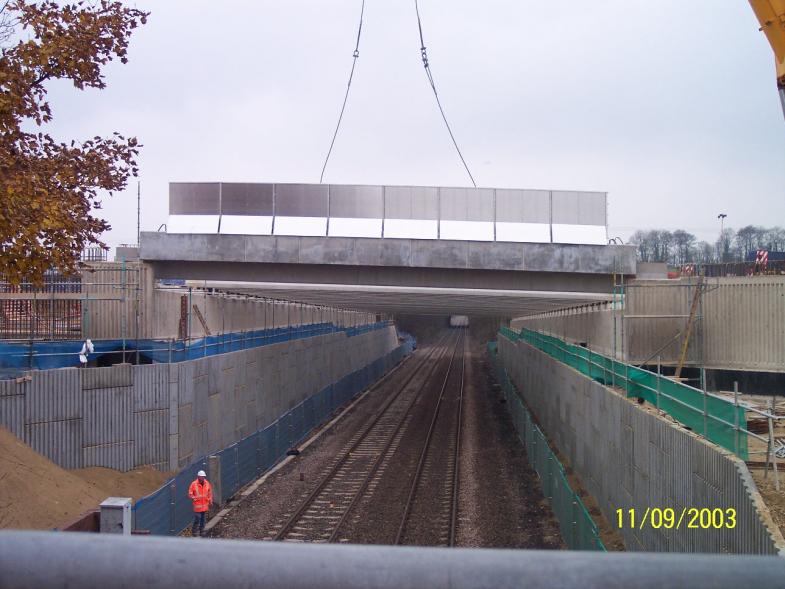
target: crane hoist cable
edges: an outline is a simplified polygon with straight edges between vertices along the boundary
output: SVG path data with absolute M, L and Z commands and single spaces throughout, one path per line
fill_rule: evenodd
M 418 0 L 415 0 L 415 10 L 417 16 L 421 56 L 428 80 L 433 92 L 441 115 L 457 153 L 474 187 L 477 186 L 473 176 L 462 153 L 446 116 L 438 94 L 429 61 L 423 35 L 422 24 L 419 9 Z M 333 149 L 346 107 L 357 62 L 363 22 L 365 0 L 362 0 L 360 16 L 356 41 L 352 64 L 350 72 L 345 95 L 333 136 L 323 166 L 320 177 L 321 184 Z
M 439 97 L 431 70 L 424 38 L 421 19 L 419 9 L 418 0 L 415 0 L 415 8 L 417 17 L 420 42 L 420 48 L 422 60 L 427 77 L 434 94 L 437 104 L 446 127 L 461 161 L 475 188 L 477 186 L 473 176 L 458 145 L 443 108 Z
M 354 73 L 357 61 L 359 57 L 359 48 L 362 30 L 365 0 L 362 0 L 359 23 L 356 41 L 355 49 L 353 53 L 353 59 L 348 81 L 345 95 L 337 123 L 327 155 L 324 162 L 320 177 L 320 183 L 322 183 L 328 162 L 335 143 L 347 103 Z

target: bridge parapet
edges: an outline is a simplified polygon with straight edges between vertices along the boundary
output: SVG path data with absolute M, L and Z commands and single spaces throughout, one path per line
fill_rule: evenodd
M 387 238 L 586 244 L 603 245 L 607 243 L 607 194 L 603 192 L 483 188 L 410 186 L 245 183 L 219 183 L 170 183 L 168 231 L 172 233 L 198 233 L 221 234 Z

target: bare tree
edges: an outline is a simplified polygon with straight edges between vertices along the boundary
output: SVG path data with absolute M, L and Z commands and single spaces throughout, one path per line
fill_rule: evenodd
M 4 47 L 14 33 L 16 22 L 13 14 L 9 7 L 11 0 L 0 0 L 0 48 Z
M 692 234 L 680 229 L 674 231 L 672 235 L 675 248 L 673 254 L 675 264 L 683 264 L 693 261 L 691 254 L 692 250 L 697 238 Z

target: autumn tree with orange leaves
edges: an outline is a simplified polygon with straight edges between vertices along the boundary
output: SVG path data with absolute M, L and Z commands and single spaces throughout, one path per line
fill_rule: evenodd
M 95 209 L 100 209 L 100 195 L 124 190 L 129 177 L 137 175 L 138 141 L 133 137 L 127 138 L 117 133 L 107 138 L 98 137 L 62 142 L 45 133 L 46 125 L 54 118 L 47 98 L 46 83 L 55 80 L 70 80 L 77 89 L 106 87 L 101 68 L 116 59 L 126 63 L 128 45 L 132 32 L 147 20 L 148 13 L 108 0 L 62 4 L 21 0 L 0 1 L 0 273 L 13 284 L 23 281 L 42 282 L 45 271 L 55 269 L 68 273 L 78 268 L 81 251 L 90 244 L 104 246 L 99 235 L 110 228 L 105 221 L 92 215 Z

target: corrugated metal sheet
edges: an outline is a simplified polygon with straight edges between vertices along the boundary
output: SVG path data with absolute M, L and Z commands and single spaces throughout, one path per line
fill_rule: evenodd
M 168 409 L 134 413 L 133 417 L 134 423 L 134 466 L 147 465 L 157 467 L 165 464 L 168 470 L 169 454 L 169 413 Z
M 80 378 L 78 369 L 69 368 L 43 371 L 36 371 L 29 373 L 32 379 L 29 384 L 26 405 L 26 423 L 33 423 L 77 419 L 81 417 L 81 404 L 82 392 Z
M 733 368 L 785 372 L 785 277 L 757 278 L 753 279 L 733 278 L 719 279 L 721 287 L 706 293 L 704 301 L 704 313 L 707 334 L 705 352 L 707 364 L 714 366 L 724 365 Z
M 31 424 L 25 426 L 25 440 L 28 445 L 62 467 L 68 469 L 82 468 L 84 464 L 82 457 L 82 419 L 72 419 L 70 420 Z
M 133 389 L 129 387 L 116 387 L 114 388 L 89 390 L 84 392 L 83 410 L 84 428 L 83 433 L 85 446 L 93 446 L 133 441 Z
M 0 381 L 0 424 L 19 438 L 24 438 L 25 408 L 25 400 L 28 383 L 25 381 L 18 383 L 14 380 Z
M 642 514 L 650 507 L 697 508 L 736 508 L 738 525 L 733 530 L 671 530 L 665 535 L 647 525 L 642 529 L 620 529 L 628 550 L 775 554 L 785 543 L 777 530 L 766 526 L 759 511 L 763 503 L 743 462 L 668 422 L 644 411 L 610 390 L 571 370 L 556 360 L 521 342 L 516 345 L 501 336 L 499 340 L 499 356 L 551 441 L 565 453 L 608 518 L 612 520 L 616 508 L 634 508 Z M 581 413 L 579 407 L 588 408 L 588 412 Z M 571 447 L 573 439 L 578 445 Z
M 693 329 L 687 359 L 687 364 L 702 365 L 711 369 L 731 369 L 778 372 L 785 372 L 785 279 L 781 276 L 729 277 L 707 279 L 707 284 Z M 626 308 L 623 328 L 618 316 L 614 325 L 613 316 L 617 313 L 606 306 L 602 308 L 587 307 L 514 320 L 511 325 L 516 329 L 524 327 L 556 335 L 574 342 L 585 342 L 593 349 L 612 355 L 614 340 L 619 355 L 623 332 L 625 358 L 631 362 L 656 361 L 657 351 L 670 341 L 669 345 L 658 352 L 663 363 L 675 364 L 679 358 L 681 339 L 673 337 L 685 330 L 695 288 L 695 278 L 663 281 L 639 281 L 626 287 Z
M 169 378 L 170 366 L 165 364 L 155 364 L 153 365 L 133 366 L 133 411 L 141 411 L 169 409 Z
M 83 448 L 83 461 L 84 467 L 96 466 L 115 469 L 123 471 L 131 470 L 134 466 L 133 455 L 134 457 L 134 445 L 132 441 L 123 442 L 98 446 L 91 446 Z

